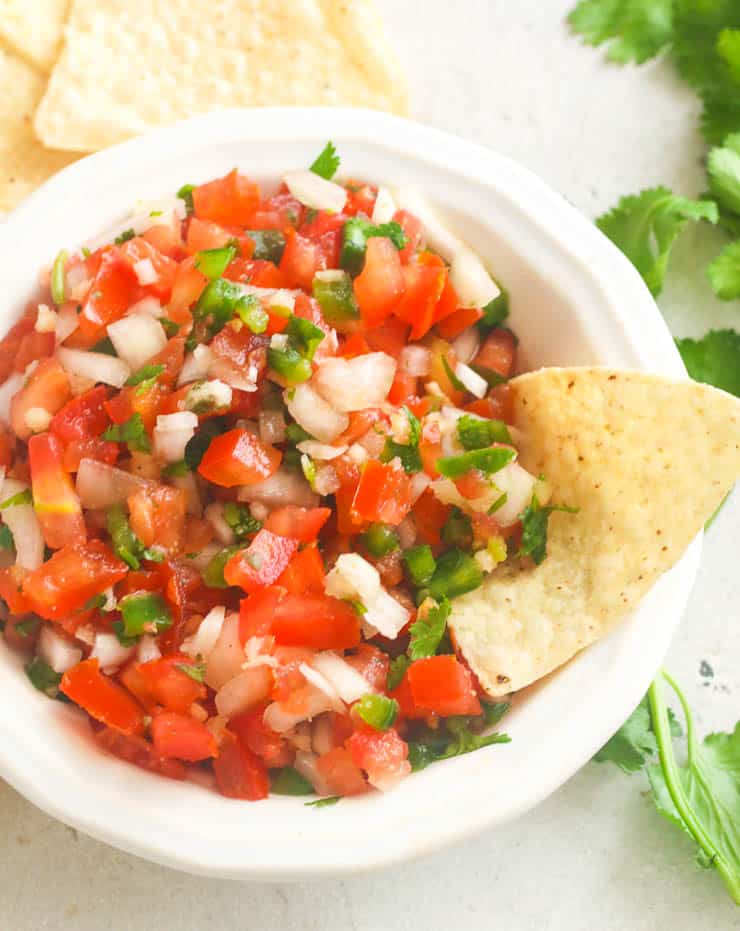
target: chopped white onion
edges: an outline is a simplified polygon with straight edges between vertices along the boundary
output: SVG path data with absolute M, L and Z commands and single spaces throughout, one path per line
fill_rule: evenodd
M 314 668 L 306 663 L 299 664 L 299 670 L 307 681 L 326 696 L 329 700 L 334 710 L 340 713 L 345 712 L 344 704 L 334 686 L 319 672 Z
M 478 330 L 474 327 L 469 327 L 456 338 L 452 344 L 456 359 L 463 363 L 469 363 L 477 354 L 480 342 Z
M 480 258 L 471 249 L 463 248 L 454 255 L 451 260 L 449 277 L 450 282 L 458 296 L 460 306 L 482 308 L 501 295 L 501 290 L 491 277 Z
M 188 472 L 184 475 L 180 476 L 176 476 L 171 479 L 173 486 L 179 488 L 185 492 L 186 504 L 186 513 L 192 516 L 200 517 L 203 511 L 203 507 L 197 480 L 194 472 Z
M 212 361 L 212 353 L 209 347 L 203 344 L 199 344 L 194 348 L 193 352 L 186 355 L 183 366 L 178 377 L 178 386 L 182 386 L 190 382 L 205 379 Z
M 160 658 L 162 654 L 160 650 L 155 637 L 148 635 L 141 637 L 137 645 L 137 658 L 138 662 L 143 663 L 149 662 Z
M 321 496 L 326 496 L 334 493 L 341 487 L 341 483 L 339 479 L 336 470 L 329 464 L 318 467 L 315 474 L 313 484 L 316 493 Z
M 313 172 L 305 170 L 299 170 L 283 174 L 283 180 L 291 194 L 305 206 L 319 210 L 326 210 L 336 213 L 340 213 L 345 205 L 347 197 L 346 189 L 321 177 Z
M 275 444 L 284 442 L 286 435 L 286 425 L 284 416 L 282 411 L 266 410 L 260 412 L 259 417 L 259 428 L 260 438 L 264 443 L 271 444 Z
M 331 751 L 335 747 L 333 736 L 333 729 L 331 716 L 327 714 L 323 714 L 314 719 L 311 726 L 311 747 L 312 751 L 320 756 Z
M 462 240 L 450 231 L 445 225 L 427 199 L 414 188 L 401 188 L 396 193 L 396 200 L 401 208 L 410 212 L 422 222 L 424 229 L 424 234 L 427 245 L 445 259 L 449 261 L 460 249 L 465 248 Z
M 411 516 L 408 516 L 396 527 L 399 538 L 400 547 L 404 550 L 409 548 L 414 545 L 417 534 L 416 524 Z
M 84 508 L 106 509 L 116 504 L 125 502 L 128 497 L 138 491 L 152 487 L 152 483 L 131 473 L 92 459 L 81 459 L 77 474 L 76 483 L 77 493 Z
M 244 658 L 244 654 L 239 635 L 239 614 L 231 613 L 226 616 L 217 640 L 207 659 L 205 678 L 206 684 L 217 691 L 232 678 L 240 673 Z
M 239 714 L 248 710 L 265 699 L 270 694 L 273 684 L 273 674 L 267 666 L 261 665 L 240 672 L 223 685 L 218 691 L 215 697 L 216 708 L 219 714 L 228 718 Z
M 236 389 L 249 392 L 257 391 L 257 379 L 259 375 L 259 371 L 256 365 L 250 365 L 245 371 L 226 359 L 214 354 L 208 369 L 209 377 L 219 380 Z
M 222 547 L 219 543 L 212 542 L 207 544 L 197 553 L 188 557 L 187 554 L 183 557 L 186 562 L 200 572 L 204 571 L 215 556 L 221 551 Z
M 281 467 L 263 482 L 252 485 L 239 487 L 238 500 L 244 502 L 260 502 L 271 508 L 287 504 L 293 504 L 303 507 L 315 507 L 318 503 L 318 496 L 312 491 L 310 486 L 302 474 L 287 468 Z
M 184 201 L 180 198 L 167 198 L 149 202 L 139 202 L 136 206 L 136 212 L 102 234 L 87 241 L 86 245 L 92 253 L 99 248 L 108 244 L 127 231 L 132 229 L 136 235 L 140 235 L 155 226 L 171 226 L 186 217 L 186 209 Z
M 488 385 L 485 379 L 464 363 L 458 362 L 455 368 L 455 375 L 468 391 L 478 398 L 483 398 L 488 390 Z
M 337 410 L 348 412 L 361 410 L 382 403 L 387 396 L 394 378 L 397 366 L 396 360 L 382 352 L 373 352 L 348 359 L 333 356 L 323 361 L 314 375 L 313 384 L 317 391 Z
M 194 383 L 188 391 L 183 403 L 185 409 L 199 413 L 209 412 L 226 409 L 231 406 L 233 394 L 231 386 L 217 379 L 210 380 Z
M 56 673 L 63 674 L 82 660 L 82 650 L 69 640 L 56 631 L 52 625 L 46 624 L 41 631 L 38 644 L 38 653 Z
M 522 512 L 531 501 L 536 479 L 517 462 L 511 462 L 492 476 L 499 494 L 507 493 L 507 500 L 494 514 L 495 518 L 502 527 L 508 526 L 516 522 Z
M 375 601 L 381 590 L 380 578 L 377 569 L 357 553 L 343 553 L 337 559 L 333 567 L 327 575 L 325 581 L 325 590 L 328 595 L 340 599 L 360 600 L 366 608 Z
M 156 318 L 160 318 L 166 314 L 159 300 L 153 296 L 146 296 L 131 306 L 128 311 L 128 314 L 134 314 L 138 313 L 147 314 Z
M 429 373 L 431 360 L 431 351 L 425 347 L 417 345 L 410 345 L 403 348 L 400 354 L 399 363 L 400 370 L 414 376 L 424 376 Z
M 297 444 L 298 449 L 313 459 L 328 461 L 336 458 L 344 453 L 348 448 L 346 444 L 338 446 L 334 446 L 311 440 L 305 440 Z
M 310 663 L 330 684 L 344 703 L 350 704 L 366 694 L 375 690 L 361 674 L 342 657 L 332 651 L 326 651 L 315 654 Z
M 206 520 L 211 526 L 220 542 L 226 546 L 233 544 L 235 540 L 235 535 L 233 530 L 225 520 L 223 514 L 223 503 L 219 501 L 213 501 L 205 507 L 204 515 Z
M 303 777 L 309 781 L 318 795 L 323 796 L 330 796 L 332 791 L 328 784 L 321 775 L 317 766 L 318 758 L 315 753 L 303 751 L 298 751 L 295 756 L 294 767 Z
M 369 458 L 367 450 L 363 446 L 358 443 L 353 443 L 348 450 L 348 456 L 358 465 L 362 465 Z
M 371 604 L 366 604 L 366 612 L 363 616 L 363 625 L 373 629 L 389 639 L 395 639 L 411 617 L 409 612 L 382 587 L 380 593 Z
M 270 636 L 252 636 L 247 639 L 244 645 L 244 649 L 246 660 L 242 665 L 243 670 L 249 668 L 256 666 L 269 666 L 274 668 L 278 665 L 278 661 L 272 654 L 268 652 L 274 645 L 274 637 Z
M 120 642 L 115 634 L 97 631 L 95 635 L 93 647 L 89 658 L 98 660 L 103 671 L 116 669 L 126 662 L 136 649 L 134 646 L 124 647 Z
M 68 263 L 65 272 L 65 296 L 68 301 L 79 301 L 83 299 L 87 293 L 90 287 L 91 281 L 87 274 L 86 264 L 82 261 L 78 262 Z
M 108 325 L 107 332 L 118 356 L 131 366 L 132 370 L 137 370 L 163 349 L 167 342 L 167 337 L 160 323 L 149 314 L 138 313 L 128 315 Z
M 346 430 L 349 424 L 348 416 L 335 410 L 331 403 L 319 395 L 309 383 L 303 383 L 296 386 L 292 392 L 285 392 L 286 404 L 289 412 L 299 425 L 318 440 L 325 443 L 330 443 Z
M 27 428 L 33 433 L 40 433 L 48 430 L 52 417 L 51 413 L 47 409 L 40 407 L 31 407 L 24 413 L 24 421 Z
M 16 564 L 25 569 L 36 570 L 44 561 L 44 538 L 33 505 L 25 503 L 7 507 L 3 511 L 3 521 L 8 527 L 12 535 L 16 553 Z M 2 487 L 2 498 L 6 500 L 28 489 L 28 485 L 13 479 L 5 478 Z
M 415 504 L 418 499 L 429 486 L 431 483 L 431 478 L 424 472 L 418 472 L 413 475 L 410 482 L 410 494 L 412 504 Z
M 397 208 L 395 201 L 389 189 L 381 185 L 378 189 L 376 198 L 371 218 L 372 222 L 377 225 L 386 223 L 392 220 Z
M 10 424 L 10 403 L 12 398 L 23 386 L 25 379 L 24 374 L 14 372 L 10 374 L 6 380 L 0 387 L 0 420 L 7 424 Z
M 190 411 L 183 411 L 158 416 L 153 432 L 155 454 L 160 459 L 166 462 L 177 462 L 183 459 L 186 445 L 192 437 L 198 424 L 198 416 Z
M 319 714 L 333 709 L 332 702 L 325 693 L 315 688 L 312 688 L 307 699 L 304 709 L 300 712 L 287 712 L 280 702 L 274 702 L 267 706 L 262 719 L 266 725 L 277 733 L 285 733 L 304 720 L 310 720 Z
M 208 659 L 218 640 L 225 620 L 225 606 L 214 606 L 203 619 L 195 633 L 182 642 L 181 650 L 187 654 L 194 657 L 200 655 Z
M 80 376 L 118 388 L 122 387 L 131 374 L 131 368 L 124 360 L 102 353 L 59 347 L 56 352 L 59 362 L 68 373 Z
M 55 332 L 57 327 L 57 313 L 44 303 L 40 303 L 37 308 L 37 315 L 34 327 L 35 331 L 40 333 Z
M 141 286 L 147 286 L 155 283 L 159 277 L 150 258 L 145 258 L 138 261 L 133 264 L 133 269 L 138 281 Z
M 301 292 L 293 290 L 283 289 L 278 289 L 271 294 L 267 299 L 268 307 L 286 310 L 293 312 L 295 305 L 296 295 Z
M 63 304 L 57 314 L 55 333 L 56 342 L 57 346 L 64 342 L 78 327 L 78 317 L 74 305 L 70 304 Z

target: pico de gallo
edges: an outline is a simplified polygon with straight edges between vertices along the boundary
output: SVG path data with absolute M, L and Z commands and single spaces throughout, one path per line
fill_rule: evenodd
M 476 255 L 447 230 L 419 196 L 360 181 L 332 181 L 340 161 L 330 143 L 307 171 L 288 172 L 272 195 L 237 170 L 155 204 L 142 204 L 121 228 L 80 250 L 62 250 L 42 278 L 41 292 L 0 344 L 0 538 L 4 639 L 26 655 L 26 673 L 37 690 L 86 711 L 97 743 L 109 753 L 165 777 L 203 779 L 229 798 L 258 800 L 272 793 L 317 794 L 328 800 L 390 787 L 431 762 L 508 739 L 490 730 L 508 706 L 488 701 L 446 629 L 453 599 L 474 589 L 512 553 L 543 559 L 548 487 L 518 464 L 507 382 L 516 367 L 517 339 L 504 325 L 508 300 Z

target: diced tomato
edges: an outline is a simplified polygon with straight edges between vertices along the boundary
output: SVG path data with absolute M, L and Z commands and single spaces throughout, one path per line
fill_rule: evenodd
M 208 277 L 195 267 L 195 258 L 191 257 L 180 263 L 174 278 L 171 298 L 168 307 L 168 318 L 175 322 L 188 324 L 191 320 L 190 309 L 197 300 L 208 283 Z
M 325 649 L 341 650 L 357 646 L 360 640 L 360 626 L 359 617 L 354 609 L 343 601 L 324 595 L 295 595 L 287 592 L 276 606 L 272 618 L 271 631 L 277 643 L 284 646 L 303 646 L 318 650 Z
M 408 343 L 409 333 L 409 325 L 395 316 L 389 316 L 383 325 L 368 331 L 365 335 L 368 344 L 373 351 L 381 351 L 397 359 Z
M 9 468 L 13 460 L 15 444 L 15 439 L 6 425 L 0 422 L 0 467 Z
M 350 422 L 348 428 L 334 442 L 338 445 L 343 444 L 350 445 L 362 437 L 377 423 L 386 419 L 384 413 L 378 408 L 367 408 L 361 411 L 355 411 L 350 413 Z M 359 471 L 354 478 L 359 479 Z
M 384 464 L 376 460 L 369 460 L 364 466 L 352 504 L 352 511 L 355 518 L 362 521 L 380 522 L 398 526 L 411 509 L 411 493 L 410 478 L 402 467 L 393 462 Z
M 93 718 L 126 735 L 141 734 L 144 724 L 143 708 L 119 685 L 100 671 L 98 660 L 94 658 L 83 661 L 65 672 L 60 683 L 60 691 L 90 714 Z
M 331 515 L 331 509 L 323 507 L 311 508 L 298 507 L 294 505 L 286 505 L 272 511 L 264 525 L 266 529 L 281 536 L 294 538 L 301 543 L 309 543 L 315 541 L 321 529 Z
M 400 406 L 406 403 L 408 399 L 415 396 L 418 390 L 418 377 L 402 371 L 397 371 L 390 389 L 388 396 L 388 401 L 395 405 Z
M 343 228 L 347 217 L 343 214 L 335 214 L 324 211 L 319 211 L 310 223 L 303 222 L 300 232 L 302 236 L 309 239 L 316 244 L 325 268 L 336 268 L 339 264 Z
M 512 374 L 514 369 L 516 349 L 516 343 L 514 335 L 509 330 L 502 328 L 496 328 L 489 333 L 474 360 L 475 364 L 495 372 L 503 378 L 509 378 Z
M 475 308 L 461 308 L 446 316 L 437 323 L 437 330 L 441 336 L 446 340 L 453 340 L 463 332 L 482 318 L 483 314 L 482 310 Z
M 403 264 L 407 264 L 417 251 L 422 238 L 423 226 L 420 220 L 414 215 L 404 210 L 397 210 L 392 219 L 401 226 L 407 238 L 407 242 L 400 253 L 400 257 Z
M 342 212 L 347 216 L 354 216 L 358 213 L 365 213 L 369 218 L 372 214 L 377 196 L 377 187 L 363 182 L 348 180 L 344 185 L 347 191 L 347 200 Z
M 485 476 L 479 469 L 471 469 L 454 481 L 454 483 L 459 493 L 464 497 L 468 499 L 473 499 L 481 497 L 490 491 L 490 485 Z
M 154 717 L 151 724 L 151 733 L 155 753 L 164 758 L 174 758 L 190 762 L 194 762 L 218 756 L 218 746 L 212 733 L 205 725 L 189 716 L 172 712 L 162 712 Z
M 198 470 L 202 476 L 215 484 L 227 487 L 256 484 L 263 481 L 275 472 L 279 466 L 282 456 L 281 451 L 260 441 L 255 435 L 244 429 L 237 428 L 215 437 L 211 442 L 201 462 Z
M 353 512 L 353 501 L 360 478 L 360 470 L 356 463 L 344 454 L 331 462 L 340 482 L 340 486 L 335 493 L 335 505 L 337 529 L 339 534 L 345 536 L 350 536 L 361 532 L 366 523 Z
M 15 361 L 15 372 L 24 372 L 30 362 L 51 356 L 54 351 L 56 341 L 54 332 L 47 332 L 39 333 L 34 329 L 25 335 L 21 341 Z
M 107 325 L 122 317 L 134 302 L 140 287 L 131 263 L 124 258 L 118 246 L 109 246 L 94 254 L 87 261 L 89 266 L 97 266 L 88 297 L 78 317 L 78 330 L 75 335 L 80 346 L 91 346 L 104 337 Z
M 43 359 L 31 374 L 26 383 L 12 398 L 10 404 L 10 415 L 12 429 L 18 438 L 25 440 L 30 436 L 32 431 L 26 422 L 26 414 L 33 408 L 41 408 L 53 415 L 64 406 L 70 397 L 70 386 L 68 376 L 56 358 Z
M 472 676 L 468 668 L 453 655 L 439 655 L 415 661 L 410 665 L 406 674 L 416 708 L 445 716 L 450 715 L 476 715 L 481 713 L 481 707 L 475 689 Z
M 151 485 L 130 496 L 127 500 L 132 530 L 147 547 L 157 544 L 173 556 L 182 551 L 185 538 L 186 497 L 183 489 L 162 485 Z
M 111 465 L 115 463 L 119 452 L 118 444 L 95 437 L 72 441 L 66 444 L 63 453 L 63 466 L 66 472 L 76 472 L 79 468 L 81 460 L 85 458 L 99 461 Z
M 158 376 L 158 382 L 172 389 L 183 366 L 185 351 L 185 338 L 180 336 L 170 338 L 162 350 L 150 359 L 149 364 L 154 366 L 161 365 L 165 368 Z
M 441 529 L 448 520 L 450 512 L 450 507 L 442 503 L 431 490 L 427 489 L 416 502 L 413 509 L 413 514 L 418 536 L 421 542 L 434 546 L 441 545 Z
M 0 383 L 4 382 L 12 371 L 16 370 L 15 365 L 21 345 L 26 335 L 34 331 L 35 323 L 38 313 L 37 304 L 30 304 L 26 309 L 22 317 L 13 325 L 0 342 Z
M 361 643 L 357 648 L 354 654 L 345 657 L 346 662 L 355 668 L 368 682 L 376 690 L 383 693 L 386 689 L 390 661 L 389 656 L 378 648 L 368 643 Z
M 362 272 L 354 279 L 354 292 L 365 328 L 371 329 L 382 325 L 404 293 L 405 282 L 398 251 L 389 238 L 381 237 L 372 237 L 367 242 L 365 262 Z
M 216 223 L 202 219 L 196 216 L 192 216 L 188 223 L 186 239 L 186 249 L 192 255 L 202 250 L 207 250 L 225 247 L 233 237 L 233 233 Z
M 267 797 L 269 793 L 269 779 L 266 766 L 262 760 L 248 749 L 236 735 L 227 729 L 223 734 L 218 755 L 213 764 L 214 775 L 219 792 L 226 797 L 256 801 Z
M 364 725 L 347 740 L 347 747 L 351 753 L 353 762 L 368 774 L 369 783 L 385 792 L 412 771 L 408 759 L 408 745 L 401 739 L 396 730 L 379 731 Z
M 335 795 L 346 796 L 358 795 L 368 791 L 369 787 L 366 779 L 360 767 L 354 762 L 352 753 L 343 747 L 336 747 L 319 757 L 316 764 L 317 769 L 330 791 Z
M 272 228 L 287 231 L 300 226 L 306 209 L 297 199 L 292 196 L 285 185 L 281 184 L 278 193 L 264 200 L 260 205 L 251 222 L 251 229 L 268 229 Z
M 113 755 L 127 762 L 138 766 L 143 769 L 172 779 L 183 780 L 186 774 L 186 770 L 183 764 L 177 760 L 163 758 L 157 755 L 152 745 L 142 737 L 136 735 L 126 736 L 111 728 L 105 727 L 95 734 L 95 739 L 101 747 Z
M 224 277 L 232 281 L 248 284 L 259 287 L 272 288 L 283 288 L 288 286 L 287 278 L 279 268 L 273 262 L 266 260 L 247 259 L 239 257 L 231 262 L 224 273 Z
M 393 313 L 402 320 L 411 325 L 410 339 L 417 340 L 423 337 L 433 325 L 437 307 L 447 282 L 447 271 L 443 264 L 425 264 L 413 263 L 403 267 L 404 294 L 402 298 L 393 308 Z
M 103 406 L 107 398 L 107 388 L 103 385 L 99 385 L 67 402 L 52 418 L 49 429 L 64 443 L 76 440 L 98 437 L 110 424 L 110 420 Z
M 260 196 L 258 186 L 234 169 L 224 177 L 195 187 L 192 193 L 195 217 L 202 219 L 209 220 L 224 226 L 247 226 L 259 204 Z
M 16 565 L 0 569 L 0 596 L 7 605 L 12 615 L 23 615 L 33 610 L 33 605 L 23 591 L 23 584 L 27 571 Z
M 277 584 L 293 594 L 322 594 L 324 590 L 325 574 L 323 561 L 316 546 L 308 546 L 295 554 L 279 578 Z
M 319 244 L 295 232 L 287 237 L 285 248 L 280 263 L 279 268 L 287 283 L 289 288 L 301 288 L 310 292 L 315 273 L 327 267 L 326 260 Z
M 210 345 L 211 350 L 216 356 L 232 365 L 238 370 L 254 369 L 258 378 L 266 366 L 266 350 L 270 340 L 262 335 L 255 335 L 246 327 L 236 330 L 231 326 L 226 326 L 215 336 Z M 261 399 L 259 392 L 249 392 L 254 395 Z
M 146 240 L 137 236 L 128 241 L 121 246 L 121 255 L 134 269 L 138 262 L 145 261 L 150 262 L 156 275 L 156 280 L 150 284 L 142 286 L 144 294 L 156 297 L 163 303 L 167 302 L 170 298 L 177 268 L 177 263 L 161 253 L 150 243 Z
M 270 635 L 272 627 L 272 620 L 276 607 L 285 594 L 285 589 L 277 586 L 272 586 L 257 591 L 240 601 L 240 614 L 239 635 L 242 646 L 251 637 L 260 637 Z
M 402 718 L 409 719 L 424 719 L 429 717 L 430 712 L 418 708 L 415 703 L 409 682 L 408 677 L 405 675 L 396 688 L 388 693 L 390 697 L 397 701 L 399 705 L 399 712 Z
M 28 450 L 31 473 L 34 507 L 40 523 L 46 545 L 54 550 L 71 543 L 85 541 L 87 534 L 79 498 L 63 465 L 63 450 L 59 439 L 52 433 L 47 432 L 29 437 Z
M 252 593 L 275 583 L 287 566 L 298 547 L 297 540 L 275 534 L 263 527 L 256 535 L 247 548 L 238 552 L 228 560 L 224 569 L 224 577 L 228 584 L 238 586 L 248 593 Z
M 123 578 L 128 570 L 126 564 L 119 560 L 102 541 L 93 539 L 86 542 L 67 545 L 57 551 L 50 559 L 25 577 L 22 590 L 33 605 L 33 610 L 42 617 L 54 620 L 80 609 L 92 598 Z
M 358 330 L 346 337 L 340 346 L 338 354 L 347 359 L 353 358 L 371 352 L 370 346 L 367 342 L 363 333 Z
M 135 665 L 135 669 L 143 686 L 157 703 L 170 711 L 184 714 L 188 713 L 192 704 L 206 697 L 206 687 L 198 682 L 180 668 L 192 665 L 191 657 L 175 654 Z
M 162 254 L 179 261 L 183 256 L 183 245 L 181 233 L 181 223 L 177 222 L 169 225 L 159 224 L 151 227 L 142 234 L 142 238 L 156 248 Z
M 499 419 L 509 423 L 513 423 L 513 409 L 510 384 L 506 383 L 495 386 L 485 398 L 476 400 L 467 405 L 465 409 L 482 417 L 490 419 Z
M 266 726 L 263 719 L 266 702 L 257 707 L 229 719 L 229 730 L 234 732 L 245 747 L 254 754 L 262 759 L 268 768 L 276 768 L 287 765 L 292 761 L 293 753 L 286 739 Z

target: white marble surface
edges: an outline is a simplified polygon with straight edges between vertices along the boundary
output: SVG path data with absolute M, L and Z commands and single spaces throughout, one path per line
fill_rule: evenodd
M 99 931 L 296 929 L 390 931 L 412 927 L 554 931 L 652 931 L 669 925 L 672 931 L 693 931 L 698 925 L 718 931 L 738 927 L 738 915 L 717 877 L 695 868 L 690 843 L 655 814 L 639 779 L 592 763 L 536 810 L 515 823 L 431 858 L 379 874 L 303 885 L 252 885 L 188 877 L 115 851 L 50 820 L 0 783 L 0 929 Z M 573 0 L 378 0 L 411 76 L 416 118 L 501 150 L 533 169 L 590 217 L 612 204 L 621 195 L 662 181 L 689 195 L 702 189 L 702 146 L 694 128 L 698 105 L 663 63 L 628 69 L 605 66 L 600 53 L 582 46 L 567 33 L 562 21 Z M 737 570 L 740 495 L 736 492 L 708 536 L 697 586 L 666 664 L 684 685 L 702 730 L 731 727 L 740 711 L 740 575 Z M 713 300 L 698 267 L 714 248 L 705 231 L 700 238 L 688 232 L 675 251 L 674 272 L 661 304 L 677 335 L 700 335 L 708 325 L 740 325 L 739 305 L 722 305 Z M 699 674 L 702 659 L 714 668 L 713 679 Z

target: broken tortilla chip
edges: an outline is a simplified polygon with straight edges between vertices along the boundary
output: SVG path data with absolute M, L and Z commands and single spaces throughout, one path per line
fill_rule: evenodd
M 4 88 L 0 101 L 0 213 L 11 209 L 50 176 L 74 160 L 77 156 L 47 149 L 35 138 L 32 127 L 33 112 L 43 92 L 44 79 L 39 72 L 16 56 L 0 49 L 0 87 Z
M 42 71 L 46 72 L 50 71 L 57 57 L 62 36 L 62 29 L 70 0 L 0 0 L 0 39 L 12 50 Z
M 77 151 L 94 151 L 149 129 L 212 110 L 231 107 L 287 105 L 348 105 L 407 112 L 406 91 L 402 72 L 389 49 L 378 14 L 370 0 L 293 0 L 289 3 L 272 0 L 168 0 L 167 4 L 148 0 L 73 0 L 65 33 L 64 47 L 35 118 L 35 130 L 45 145 Z
M 740 399 L 706 385 L 635 372 L 593 368 L 549 368 L 519 376 L 510 382 L 521 464 L 533 474 L 545 473 L 554 501 L 580 508 L 576 514 L 554 512 L 550 517 L 546 559 L 538 567 L 519 559 L 497 567 L 480 588 L 453 601 L 449 624 L 457 646 L 490 696 L 500 696 L 520 689 L 551 671 L 615 627 L 635 606 L 657 579 L 677 562 L 740 475 Z

